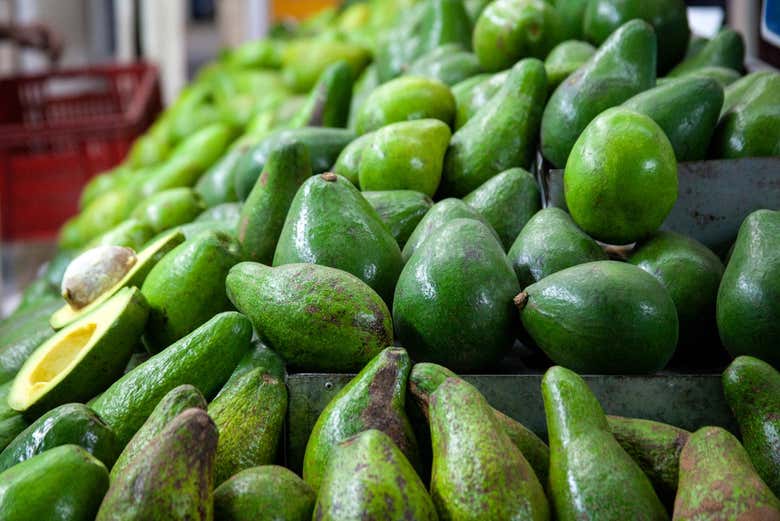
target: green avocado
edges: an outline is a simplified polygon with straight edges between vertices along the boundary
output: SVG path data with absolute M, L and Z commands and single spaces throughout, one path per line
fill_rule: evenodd
M 74 445 L 62 445 L 37 455 L 7 470 L 0 475 L 0 518 L 4 521 L 92 521 L 98 510 L 102 498 L 109 486 L 108 470 L 101 462 L 81 447 Z
M 678 336 L 678 321 L 674 301 L 660 282 L 640 268 L 616 261 L 596 261 L 571 267 L 554 273 L 527 287 L 515 299 L 525 329 L 535 342 L 554 362 L 579 372 L 601 374 L 631 374 L 652 373 L 665 367 L 675 350 Z
M 517 321 L 511 298 L 520 290 L 516 277 L 500 243 L 487 225 L 473 219 L 455 219 L 438 228 L 415 252 L 405 265 L 397 284 L 393 304 L 393 319 L 397 338 L 415 360 L 436 362 L 455 370 L 477 371 L 493 367 L 512 345 Z M 453 328 L 452 323 L 456 316 L 461 327 Z
M 731 84 L 726 88 L 724 88 L 724 101 L 721 113 L 721 118 L 728 112 L 738 105 L 743 103 L 753 95 L 753 89 L 756 84 L 761 84 L 776 73 L 768 70 L 763 70 L 747 74 Z
M 541 61 L 532 58 L 523 60 L 514 66 L 500 90 L 470 119 L 453 136 L 445 158 L 441 193 L 458 197 L 464 196 L 498 173 L 513 167 L 529 168 L 534 158 L 540 121 L 547 92 L 546 74 Z
M 311 177 L 300 187 L 292 202 L 278 240 L 273 259 L 273 266 L 298 263 L 313 263 L 343 270 L 361 279 L 378 293 L 387 302 L 391 302 L 393 290 L 402 266 L 401 251 L 395 240 L 376 212 L 349 181 L 335 174 L 327 173 Z
M 323 71 L 304 104 L 298 111 L 286 124 L 291 128 L 310 127 L 346 127 L 353 84 L 353 73 L 347 61 L 338 61 L 329 66 Z
M 722 30 L 702 47 L 699 51 L 683 60 L 667 73 L 667 77 L 681 76 L 693 70 L 709 66 L 717 66 L 726 67 L 740 72 L 744 69 L 745 47 L 742 35 L 736 31 L 727 28 Z
M 139 252 L 147 242 L 155 236 L 155 231 L 149 223 L 132 217 L 123 221 L 116 226 L 90 241 L 84 249 L 90 249 L 98 246 L 109 245 L 127 247 Z
M 0 326 L 0 383 L 12 381 L 16 374 L 33 351 L 55 333 L 49 324 L 50 315 L 61 306 L 61 298 L 44 300 L 18 313 L 14 313 L 9 319 L 9 323 Z
M 595 54 L 596 50 L 592 45 L 586 42 L 577 40 L 566 40 L 553 48 L 545 58 L 544 63 L 548 81 L 548 89 L 552 91 L 571 74 L 584 64 Z
M 431 198 L 423 193 L 411 190 L 389 190 L 387 191 L 363 191 L 362 195 L 369 202 L 386 225 L 400 247 L 403 248 L 411 234 L 420 221 L 433 205 Z
M 29 423 L 21 413 L 12 409 L 7 402 L 7 397 L 13 382 L 9 381 L 0 385 L 0 452 L 20 433 L 28 427 Z
M 357 187 L 359 184 L 359 168 L 363 153 L 373 140 L 374 132 L 368 132 L 353 140 L 342 150 L 331 170 L 335 173 L 345 178 Z
M 570 39 L 574 39 L 583 40 L 583 22 L 587 6 L 591 0 L 555 0 L 547 3 L 553 3 L 559 20 L 560 36 L 561 40 Z
M 133 287 L 122 289 L 97 309 L 58 332 L 44 342 L 31 354 L 17 374 L 7 400 L 11 407 L 33 418 L 59 405 L 71 402 L 83 402 L 93 397 L 111 384 L 121 374 L 140 338 L 147 320 L 148 305 L 138 289 Z
M 666 78 L 659 78 L 657 82 L 659 86 L 663 83 L 674 81 L 675 79 L 690 78 L 708 78 L 716 80 L 720 85 L 724 89 L 741 78 L 741 73 L 730 68 L 719 66 L 707 66 L 701 68 L 693 69 L 676 77 Z
M 755 356 L 780 369 L 780 352 L 777 341 L 780 336 L 780 323 L 777 319 L 780 314 L 780 211 L 757 210 L 746 217 L 741 226 L 732 252 L 719 286 L 716 305 L 717 325 L 723 344 L 732 356 L 747 355 Z
M 483 71 L 475 54 L 468 51 L 458 43 L 451 43 L 436 47 L 423 54 L 410 64 L 406 74 L 414 76 L 424 77 L 436 80 L 449 86 L 453 85 Z
M 380 84 L 376 64 L 374 62 L 366 68 L 354 83 L 352 93 L 347 128 L 356 130 L 357 118 L 360 113 L 365 102 L 368 97 Z
M 243 205 L 237 202 L 230 202 L 226 203 L 222 203 L 208 208 L 198 215 L 198 217 L 192 222 L 211 222 L 215 221 L 232 223 L 237 225 L 240 218 L 241 209 Z
M 235 192 L 235 183 L 234 179 L 235 167 L 245 151 L 250 145 L 250 141 L 239 145 L 233 146 L 205 172 L 199 178 L 193 189 L 200 195 L 206 206 L 210 207 L 218 204 L 237 201 L 238 197 Z M 236 141 L 242 141 L 243 137 Z
M 76 216 L 68 220 L 60 229 L 59 240 L 59 246 L 63 249 L 81 249 L 90 241 L 106 232 L 122 222 L 130 215 L 138 201 L 138 195 L 135 186 L 129 185 L 112 189 L 102 194 L 93 201 Z
M 21 314 L 21 313 L 45 303 L 51 302 L 61 296 L 58 291 L 58 287 L 54 285 L 44 276 L 39 276 L 26 285 L 21 293 L 19 301 L 13 312 L 5 316 L 0 322 L 0 337 L 3 337 L 3 325 L 9 326 L 14 325 L 8 328 L 14 330 L 19 326 L 15 319 Z M 4 345 L 0 340 L 0 346 Z
M 226 284 L 230 300 L 237 308 L 249 316 L 259 336 L 264 343 L 285 359 L 288 364 L 300 370 L 342 372 L 359 369 L 384 348 L 393 344 L 391 317 L 386 305 L 372 289 L 355 276 L 343 271 L 315 264 L 292 264 L 271 268 L 257 263 L 243 262 L 233 267 L 227 277 Z
M 282 51 L 282 72 L 285 84 L 294 92 L 303 93 L 310 91 L 326 69 L 336 62 L 345 61 L 349 66 L 352 78 L 356 78 L 359 74 L 371 60 L 371 55 L 368 50 L 358 45 L 333 39 L 327 41 L 314 38 L 300 38 L 287 44 Z
M 258 339 L 252 340 L 252 348 L 241 359 L 220 393 L 227 388 L 229 384 L 251 371 L 255 369 L 261 369 L 263 373 L 272 376 L 278 380 L 285 381 L 287 373 L 286 369 L 286 365 L 282 357 L 266 346 Z
M 140 203 L 131 215 L 131 218 L 135 218 L 150 225 L 156 234 L 171 228 L 193 221 L 206 208 L 200 196 L 190 188 L 182 187 L 169 189 L 152 195 Z
M 479 74 L 465 80 L 453 86 L 451 90 L 455 98 L 456 109 L 454 130 L 460 129 L 481 108 L 500 90 L 509 74 L 510 70 L 507 70 L 493 74 Z
M 213 397 L 229 377 L 236 365 L 249 349 L 252 332 L 251 324 L 245 316 L 235 312 L 225 312 L 217 315 L 194 331 L 130 371 L 123 376 L 91 403 L 91 407 L 113 429 L 121 443 L 127 443 L 143 424 L 160 401 L 169 391 L 183 384 L 190 384 L 197 388 L 207 399 Z
M 654 86 L 656 77 L 656 39 L 652 26 L 641 20 L 632 20 L 613 32 L 590 59 L 560 84 L 551 95 L 545 108 L 541 123 L 541 147 L 544 157 L 557 168 L 564 168 L 575 142 L 587 125 L 604 110 L 622 103 L 631 97 Z

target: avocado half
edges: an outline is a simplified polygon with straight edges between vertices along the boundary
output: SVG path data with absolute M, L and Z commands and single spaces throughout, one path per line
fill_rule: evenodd
M 140 287 L 149 272 L 162 257 L 178 245 L 184 241 L 184 235 L 176 229 L 164 235 L 139 252 L 135 263 L 123 278 L 85 307 L 76 310 L 67 303 L 51 315 L 49 323 L 54 330 L 61 329 L 96 309 L 124 287 L 133 286 Z
M 135 287 L 123 288 L 97 309 L 56 333 L 33 352 L 16 375 L 8 396 L 8 405 L 15 410 L 24 412 L 26 416 L 35 417 L 59 405 L 74 402 L 85 402 L 106 388 L 120 376 L 143 332 L 148 316 L 148 306 L 141 292 Z

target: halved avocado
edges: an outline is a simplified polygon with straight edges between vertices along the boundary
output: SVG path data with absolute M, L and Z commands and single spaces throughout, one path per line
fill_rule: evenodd
M 149 272 L 163 256 L 184 241 L 184 235 L 177 229 L 160 237 L 137 254 L 136 262 L 124 277 L 118 282 L 85 307 L 76 310 L 68 304 L 65 305 L 52 314 L 49 322 L 53 329 L 58 330 L 70 324 L 94 310 L 107 300 L 123 287 L 133 286 L 140 287 Z
M 143 296 L 136 287 L 122 289 L 97 309 L 58 332 L 39 346 L 29 357 L 14 379 L 8 398 L 8 404 L 15 410 L 24 412 L 26 417 L 35 417 L 61 404 L 86 401 L 105 389 L 120 376 L 143 332 L 148 315 L 148 306 Z

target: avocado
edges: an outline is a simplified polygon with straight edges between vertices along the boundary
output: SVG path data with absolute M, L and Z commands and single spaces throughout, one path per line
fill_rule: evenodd
M 123 246 L 138 251 L 155 235 L 154 229 L 146 222 L 131 217 L 123 221 L 119 224 L 90 241 L 85 248 L 93 248 L 99 246 Z
M 98 247 L 87 250 L 74 259 L 68 266 L 63 276 L 61 287 L 61 295 L 72 308 L 80 309 L 92 302 L 103 293 L 112 287 L 124 277 L 138 259 L 132 249 L 120 246 L 98 246 Z
M 208 208 L 198 215 L 197 218 L 192 222 L 203 222 L 224 221 L 237 224 L 239 220 L 241 210 L 243 206 L 241 203 L 235 202 L 230 202 L 226 203 L 222 203 Z
M 393 290 L 402 266 L 401 251 L 395 240 L 376 212 L 349 181 L 335 174 L 327 173 L 311 177 L 300 187 L 291 204 L 278 240 L 273 259 L 273 266 L 298 263 L 313 263 L 343 270 L 361 279 L 373 289 L 388 303 L 392 301 Z
M 752 355 L 780 369 L 780 353 L 777 342 L 780 337 L 780 323 L 777 319 L 780 315 L 780 211 L 756 210 L 746 217 L 740 227 L 734 247 L 719 286 L 716 304 L 717 325 L 723 344 L 732 356 Z
M 731 29 L 725 28 L 703 46 L 699 51 L 683 60 L 667 73 L 667 77 L 681 76 L 693 70 L 709 66 L 717 66 L 726 67 L 738 71 L 744 70 L 745 47 L 744 40 L 740 33 Z
M 118 225 L 128 217 L 138 202 L 138 195 L 134 184 L 115 188 L 102 194 L 93 201 L 76 216 L 68 220 L 61 228 L 58 242 L 61 249 L 79 250 L 92 240 Z
M 112 480 L 124 472 L 131 462 L 139 455 L 147 450 L 152 439 L 160 433 L 168 423 L 185 410 L 191 408 L 206 410 L 207 404 L 201 393 L 193 385 L 185 384 L 177 387 L 168 392 L 157 404 L 141 427 L 124 447 L 111 468 L 110 476 Z
M 541 383 L 550 447 L 550 478 L 548 490 L 555 518 L 560 520 L 591 519 L 625 520 L 636 519 L 665 521 L 669 519 L 648 478 L 611 433 L 603 409 L 582 378 L 572 371 L 555 365 L 545 373 Z
M 511 70 L 506 70 L 493 74 L 481 74 L 473 76 L 453 86 L 452 91 L 456 101 L 456 112 L 454 130 L 458 130 L 482 108 L 501 88 L 505 82 Z
M 303 478 L 316 491 L 320 489 L 329 462 L 339 443 L 356 434 L 371 429 L 377 429 L 385 433 L 401 451 L 412 466 L 419 469 L 420 463 L 417 442 L 405 410 L 406 388 L 412 363 L 404 348 L 388 347 L 371 360 L 351 381 L 334 396 L 319 416 L 308 439 L 303 462 Z
M 347 128 L 355 131 L 357 127 L 357 119 L 368 96 L 380 85 L 376 63 L 372 63 L 364 69 L 353 85 Z
M 367 519 L 412 519 L 416 521 L 436 521 L 438 517 L 434 505 L 423 484 L 411 465 L 388 435 L 376 429 L 368 429 L 341 442 L 335 447 L 324 475 L 312 518 L 321 521 L 357 521 Z
M 385 347 L 393 344 L 391 317 L 386 305 L 372 289 L 355 276 L 343 271 L 315 264 L 292 264 L 271 268 L 257 263 L 243 262 L 233 267 L 226 280 L 228 295 L 234 306 L 249 316 L 262 341 L 282 357 L 289 365 L 301 370 L 341 372 L 359 369 Z
M 545 58 L 544 63 L 548 81 L 548 90 L 552 91 L 571 74 L 589 60 L 596 53 L 596 48 L 587 42 L 576 40 L 566 40 L 555 46 Z
M 368 132 L 352 140 L 341 152 L 331 170 L 332 172 L 348 179 L 356 188 L 359 184 L 359 168 L 363 153 L 373 140 L 374 132 Z
M 585 11 L 590 0 L 557 0 L 551 2 L 554 6 L 558 17 L 561 40 L 570 39 L 574 39 L 583 40 L 583 20 L 585 15 Z
M 345 61 L 349 66 L 352 78 L 356 78 L 363 69 L 371 60 L 371 54 L 367 49 L 355 44 L 334 39 L 325 40 L 312 38 L 299 38 L 286 44 L 281 52 L 282 72 L 285 85 L 295 92 L 302 93 L 310 91 L 327 68 L 340 61 Z
M 16 376 L 7 401 L 12 408 L 33 418 L 61 404 L 86 401 L 105 389 L 120 375 L 139 340 L 147 320 L 148 306 L 138 288 L 123 288 L 97 309 L 58 332 L 39 346 L 28 358 Z
M 18 313 L 12 314 L 6 327 L 0 328 L 0 383 L 12 381 L 16 374 L 30 355 L 40 345 L 55 334 L 48 322 L 52 312 L 60 307 L 62 301 L 59 297 L 55 299 L 46 299 Z
M 37 455 L 7 470 L 0 475 L 0 518 L 4 521 L 92 521 L 98 509 L 102 498 L 109 486 L 108 470 L 101 462 L 81 447 L 74 445 L 62 445 Z
M 632 20 L 623 25 L 609 36 L 592 57 L 559 85 L 551 95 L 545 108 L 541 123 L 541 147 L 544 157 L 557 168 L 564 168 L 572 148 L 583 130 L 597 116 L 605 110 L 620 104 L 631 97 L 655 85 L 656 73 L 656 39 L 652 26 L 641 20 Z
M 397 284 L 393 304 L 393 320 L 398 341 L 407 348 L 412 358 L 418 361 L 430 361 L 442 364 L 454 370 L 477 371 L 493 367 L 512 345 L 517 321 L 511 298 L 520 290 L 516 277 L 500 243 L 491 232 L 489 226 L 473 219 L 455 219 L 438 228 L 415 252 L 405 265 Z M 452 320 L 455 316 L 462 327 L 452 328 Z
M 767 70 L 762 70 L 745 75 L 724 89 L 724 101 L 721 113 L 721 118 L 736 106 L 743 103 L 753 95 L 753 89 L 755 85 L 764 83 L 767 79 L 777 73 Z
M 605 111 L 590 122 L 575 143 L 565 169 L 563 179 L 566 204 L 573 219 L 586 233 L 603 242 L 614 244 L 628 244 L 646 237 L 660 227 L 674 206 L 678 193 L 677 163 L 674 150 L 661 127 L 648 116 L 623 107 L 616 107 Z
M 96 309 L 123 288 L 131 286 L 140 286 L 151 270 L 164 256 L 185 240 L 183 235 L 179 231 L 175 230 L 161 236 L 142 250 L 136 254 L 136 262 L 121 280 L 85 307 L 75 310 L 67 304 L 56 311 L 51 315 L 50 324 L 55 330 L 63 328 Z
M 694 69 L 679 76 L 670 78 L 659 78 L 657 84 L 659 86 L 664 82 L 670 82 L 677 79 L 688 78 L 707 78 L 715 80 L 724 89 L 741 78 L 741 73 L 730 68 L 719 66 L 708 66 L 700 68 Z
M 358 169 L 360 190 L 415 190 L 430 196 L 435 194 L 441 179 L 444 158 L 451 136 L 449 126 L 437 119 L 419 119 L 389 124 L 372 133 L 372 138 L 362 151 Z
M 317 494 L 294 473 L 286 468 L 274 465 L 266 465 L 246 469 L 237 473 L 214 490 L 214 518 L 221 521 L 311 521 Z
M 541 207 L 541 198 L 537 184 L 532 174 L 521 168 L 511 168 L 491 178 L 463 198 L 465 202 L 483 216 L 498 234 L 505 250 L 509 248 L 519 233 L 528 221 Z
M 663 285 L 651 275 L 635 266 L 615 261 L 595 261 L 571 267 L 554 273 L 527 287 L 515 298 L 525 330 L 542 350 L 555 362 L 578 372 L 602 374 L 633 374 L 652 373 L 665 367 L 675 350 L 678 334 L 678 320 L 673 300 Z
M 433 205 L 432 199 L 423 193 L 410 190 L 390 190 L 386 191 L 363 191 L 362 195 L 372 206 L 388 228 L 398 244 L 402 248 L 419 222 Z
M 531 58 L 522 60 L 514 66 L 500 90 L 470 119 L 453 136 L 445 158 L 441 193 L 457 197 L 464 196 L 498 173 L 513 167 L 529 168 L 534 157 L 539 126 L 545 99 L 547 94 L 546 75 L 542 61 Z
M 217 396 L 229 386 L 233 382 L 254 369 L 261 369 L 264 374 L 267 374 L 281 381 L 285 381 L 287 373 L 285 361 L 275 352 L 266 346 L 258 339 L 254 339 L 250 349 L 239 362 L 228 380 L 220 391 Z
M 437 80 L 448 86 L 452 86 L 476 74 L 483 72 L 476 55 L 470 52 L 460 44 L 454 43 L 449 43 L 434 48 L 420 56 L 409 65 L 407 74 Z
M 0 452 L 20 433 L 28 427 L 29 423 L 21 413 L 12 409 L 7 402 L 7 397 L 12 385 L 12 381 L 0 384 Z
M 311 127 L 345 127 L 347 123 L 354 77 L 349 64 L 345 61 L 337 61 L 324 69 L 303 105 L 298 111 L 287 123 L 290 128 Z
M 236 365 L 249 348 L 252 330 L 249 320 L 238 312 L 225 312 L 217 315 L 194 331 L 125 374 L 91 403 L 91 407 L 113 429 L 121 443 L 127 443 L 143 424 L 160 400 L 171 390 L 183 384 L 190 384 L 197 388 L 207 399 L 213 397 L 229 377 Z
M 0 337 L 4 336 L 3 331 L 6 329 L 16 329 L 18 325 L 15 320 L 21 313 L 46 302 L 51 302 L 59 297 L 57 289 L 45 276 L 41 275 L 25 286 L 20 296 L 19 302 L 12 312 L 0 320 Z M 10 326 L 13 321 L 13 327 Z M 0 346 L 4 345 L 0 342 Z
M 448 126 L 452 123 L 455 111 L 455 100 L 449 87 L 440 81 L 431 78 L 418 76 L 404 76 L 392 80 L 374 89 L 367 97 L 356 116 L 355 125 L 356 132 L 361 135 L 378 129 L 392 123 L 421 119 L 438 119 Z
M 238 144 L 231 147 L 225 154 L 203 173 L 194 186 L 195 190 L 208 208 L 219 204 L 237 201 L 238 197 L 235 191 L 235 185 L 234 174 L 236 165 L 248 147 L 254 144 L 254 140 L 246 140 L 242 137 L 237 140 Z

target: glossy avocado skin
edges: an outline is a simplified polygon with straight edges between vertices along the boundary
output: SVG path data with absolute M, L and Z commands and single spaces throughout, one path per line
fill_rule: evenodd
M 301 186 L 292 202 L 279 238 L 273 260 L 273 266 L 298 263 L 312 263 L 341 269 L 358 277 L 380 294 L 386 302 L 391 302 L 394 287 L 402 266 L 400 248 L 376 212 L 349 181 L 335 174 L 329 173 L 311 177 Z
M 746 451 L 735 437 L 727 431 L 718 427 L 704 427 L 692 434 L 680 456 L 680 467 L 678 491 L 674 507 L 674 520 L 697 519 L 709 513 L 718 513 L 725 519 L 759 519 L 763 521 L 775 521 L 780 519 L 780 502 L 755 471 Z
M 408 349 L 411 357 L 418 361 L 432 361 L 456 370 L 478 371 L 494 366 L 512 344 L 515 332 L 516 312 L 512 306 L 512 298 L 519 290 L 519 286 L 501 245 L 486 225 L 472 219 L 454 219 L 438 229 L 417 249 L 404 268 L 397 284 L 393 306 L 393 316 L 396 334 L 400 343 Z M 459 328 L 452 328 L 453 319 L 461 323 Z
M 63 302 L 59 297 L 55 299 L 47 299 L 16 315 L 12 322 L 8 324 L 8 328 L 3 327 L 0 333 L 0 382 L 11 382 L 24 362 L 37 347 L 53 335 L 54 331 L 49 324 L 49 319 L 54 312 L 61 307 Z
M 452 90 L 456 103 L 456 110 L 454 130 L 461 128 L 483 106 L 499 91 L 509 74 L 510 70 L 507 70 L 493 74 L 479 74 L 465 80 L 453 86 Z
M 508 257 L 514 269 L 521 287 L 524 288 L 556 272 L 578 264 L 608 259 L 607 255 L 597 242 L 584 233 L 564 210 L 552 206 L 539 211 L 532 216 L 516 237 L 508 253 Z
M 705 158 L 713 134 L 717 125 L 723 101 L 723 89 L 715 80 L 695 77 L 683 77 L 648 90 L 637 95 L 624 102 L 623 106 L 649 116 L 659 125 L 669 139 L 678 162 L 701 160 Z
M 355 186 L 359 186 L 359 169 L 363 153 L 373 140 L 374 132 L 368 132 L 351 141 L 341 152 L 331 170 L 333 172 L 347 179 Z
M 130 216 L 150 225 L 156 234 L 173 227 L 190 222 L 196 218 L 205 208 L 203 201 L 195 191 L 187 187 L 180 187 L 159 192 L 151 196 L 139 204 Z
M 668 521 L 668 515 L 647 477 L 612 435 L 603 409 L 582 378 L 572 371 L 555 365 L 545 373 L 542 382 L 542 392 L 547 422 L 550 447 L 550 474 L 548 491 L 556 518 L 560 521 L 573 521 L 581 519 L 627 520 L 632 519 Z
M 620 104 L 629 98 L 653 86 L 656 78 L 656 40 L 652 27 L 642 20 L 632 20 L 613 32 L 589 60 L 561 83 L 553 93 L 544 109 L 541 125 L 541 146 L 544 157 L 557 168 L 563 168 L 574 144 L 580 134 L 595 117 L 606 109 Z
M 635 266 L 615 261 L 597 261 L 571 267 L 555 273 L 524 289 L 515 301 L 520 309 L 523 326 L 541 349 L 556 363 L 582 373 L 642 374 L 658 371 L 666 365 L 675 350 L 678 334 L 678 320 L 674 303 L 665 288 L 652 276 Z
M 590 59 L 596 51 L 596 48 L 586 42 L 578 40 L 567 40 L 562 42 L 552 49 L 546 57 L 544 62 L 548 80 L 548 85 L 550 90 L 554 89 L 571 74 Z
M 528 221 L 541 207 L 541 198 L 537 184 L 532 174 L 520 168 L 512 168 L 493 177 L 465 196 L 463 201 L 480 213 L 490 224 L 499 236 L 505 250 L 509 248 L 519 233 Z
M 719 83 L 724 89 L 741 78 L 740 72 L 730 68 L 719 66 L 707 66 L 700 68 L 694 69 L 679 76 L 668 78 L 658 78 L 657 85 L 659 86 L 665 83 L 678 79 L 691 77 L 702 78 L 708 78 L 713 79 Z
M 0 384 L 0 451 L 2 451 L 16 436 L 27 428 L 30 424 L 21 413 L 12 409 L 7 402 L 7 398 L 13 381 Z
M 707 66 L 721 66 L 740 71 L 744 69 L 745 47 L 742 35 L 735 31 L 727 28 L 722 30 L 702 47 L 699 51 L 689 56 L 667 73 L 668 77 L 679 76 Z
M 288 122 L 289 128 L 310 127 L 346 127 L 353 84 L 353 73 L 347 61 L 337 61 L 323 71 L 302 107 L 298 111 Z
M 323 521 L 357 521 L 367 519 L 410 519 L 422 521 L 436 521 L 438 517 L 432 501 L 422 482 L 409 462 L 386 434 L 374 429 L 369 429 L 343 441 L 337 445 L 325 473 L 312 518 Z
M 476 74 L 483 72 L 476 55 L 466 50 L 462 45 L 452 43 L 439 46 L 420 56 L 409 66 L 407 74 L 420 76 L 439 81 L 448 86 L 452 86 Z
M 357 117 L 369 95 L 380 85 L 376 63 L 373 63 L 366 67 L 358 78 L 353 86 L 347 128 L 352 130 L 356 130 L 357 124 Z
M 274 519 L 280 521 L 310 521 L 316 498 L 315 492 L 293 472 L 283 467 L 274 465 L 264 465 L 243 470 L 218 486 L 214 491 L 214 515 L 216 520 L 243 521 L 256 521 L 260 519 Z
M 757 472 L 776 496 L 780 497 L 780 414 L 780 373 L 770 365 L 756 358 L 748 356 L 740 356 L 733 361 L 723 374 L 723 390 L 728 403 L 738 421 L 743 444 Z
M 502 87 L 486 104 L 453 135 L 445 158 L 441 194 L 459 197 L 464 196 L 498 173 L 513 167 L 529 168 L 534 155 L 541 116 L 547 89 L 546 74 L 542 62 L 532 57 L 521 61 L 513 67 Z
M 358 278 L 340 270 L 313 264 L 293 264 L 272 268 L 255 263 L 244 262 L 234 266 L 226 280 L 227 291 L 234 305 L 250 317 L 262 341 L 282 357 L 292 367 L 309 371 L 345 372 L 359 369 L 384 348 L 393 344 L 392 323 L 387 307 L 379 296 Z
M 739 104 L 743 103 L 747 99 L 751 97 L 754 86 L 762 84 L 766 79 L 776 74 L 772 71 L 763 70 L 747 74 L 734 82 L 724 89 L 724 101 L 721 113 L 721 118 Z
M 718 292 L 716 308 L 718 330 L 724 346 L 733 356 L 746 355 L 755 356 L 775 366 L 780 368 L 780 352 L 777 341 L 780 336 L 780 323 L 777 319 L 780 314 L 780 211 L 757 210 L 746 217 L 741 226 L 729 261 L 724 272 Z
M 103 245 L 112 245 L 129 247 L 139 252 L 143 247 L 155 234 L 155 229 L 145 221 L 130 217 L 121 223 L 95 238 L 87 244 L 86 248 L 91 248 Z
M 416 226 L 433 205 L 431 198 L 420 192 L 409 190 L 388 190 L 386 191 L 363 191 L 362 194 L 377 212 L 401 248 L 403 248 Z

